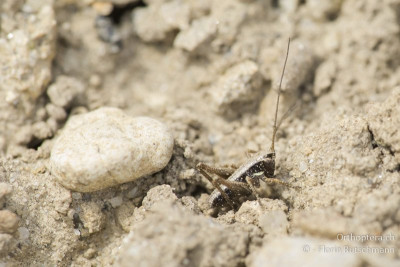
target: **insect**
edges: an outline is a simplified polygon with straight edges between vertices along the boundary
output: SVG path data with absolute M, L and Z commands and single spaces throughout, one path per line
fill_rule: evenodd
M 290 42 L 290 38 L 289 38 L 286 56 L 280 81 L 276 104 L 274 123 L 270 150 L 267 153 L 263 152 L 259 153 L 248 159 L 245 163 L 240 166 L 233 166 L 230 168 L 219 168 L 210 166 L 200 162 L 196 167 L 202 175 L 210 181 L 216 189 L 211 193 L 209 200 L 211 207 L 222 207 L 226 203 L 233 209 L 237 209 L 242 202 L 251 195 L 255 196 L 260 202 L 260 197 L 256 189 L 260 187 L 260 180 L 268 184 L 279 184 L 287 186 L 291 186 L 289 184 L 274 177 L 275 167 L 275 146 L 274 148 L 275 137 L 280 124 L 280 122 L 277 126 L 278 109 L 282 82 L 289 53 Z M 218 177 L 214 180 L 210 174 L 214 174 Z

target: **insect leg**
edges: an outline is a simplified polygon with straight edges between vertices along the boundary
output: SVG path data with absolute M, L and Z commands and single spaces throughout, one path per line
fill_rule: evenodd
M 210 173 L 216 174 L 217 175 L 222 178 L 226 179 L 234 173 L 235 169 L 229 168 L 221 168 L 213 167 L 203 163 L 198 163 L 200 164 L 197 164 L 196 168 L 200 170 L 201 169 Z
M 243 182 L 239 182 L 227 180 L 222 180 L 222 179 L 218 182 L 220 182 L 220 184 L 224 185 L 229 188 L 229 189 L 238 193 L 240 193 L 240 191 L 246 191 L 246 193 L 251 193 L 251 190 L 248 184 Z
M 260 200 L 261 198 L 258 192 L 259 191 L 256 191 L 255 185 L 253 183 L 254 177 L 253 179 L 248 176 L 246 178 L 247 183 L 249 186 L 251 190 L 256 197 L 258 202 L 259 202 L 260 208 L 262 204 L 261 205 L 261 200 Z
M 203 168 L 204 164 L 203 166 L 200 162 L 197 166 L 197 168 L 200 172 L 221 194 L 227 202 L 232 208 L 233 209 L 235 209 L 235 206 L 233 202 L 226 193 L 220 186 L 221 183 L 220 182 L 221 180 L 225 181 L 224 180 L 220 178 L 221 179 L 214 180 Z
M 229 180 L 225 180 L 221 178 L 217 178 L 217 182 L 227 187 L 233 194 L 232 198 L 239 199 L 241 196 L 245 196 L 250 195 L 253 191 L 248 183 L 244 182 L 233 181 Z
M 292 188 L 297 189 L 301 189 L 301 187 L 292 185 L 286 182 L 280 180 L 276 178 L 270 177 L 272 178 L 267 177 L 264 175 L 259 177 L 260 179 L 269 185 L 273 185 L 277 184 L 286 186 Z
M 263 181 L 269 185 L 273 185 L 278 184 L 283 185 L 288 187 L 292 187 L 289 183 L 282 181 L 276 178 L 268 178 L 264 177 Z

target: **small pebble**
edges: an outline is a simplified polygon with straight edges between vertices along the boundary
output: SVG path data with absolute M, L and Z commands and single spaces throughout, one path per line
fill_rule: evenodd
M 12 235 L 0 233 L 0 259 L 4 259 L 3 255 L 7 254 L 12 248 L 13 239 Z M 0 262 L 0 266 L 2 267 L 9 266 L 8 264 Z
M 262 98 L 262 78 L 259 72 L 259 68 L 255 62 L 249 60 L 241 62 L 228 69 L 211 88 L 210 93 L 212 96 L 218 111 L 226 117 L 231 118 L 250 110 L 256 107 Z
M 30 234 L 29 230 L 25 227 L 19 227 L 18 230 L 19 234 L 19 238 L 23 241 L 27 240 L 29 238 Z
M 337 16 L 340 11 L 343 1 L 339 0 L 325 1 L 313 0 L 309 0 L 306 4 L 306 8 L 308 12 L 314 20 L 320 22 L 327 21 L 331 20 Z
M 52 136 L 53 136 L 56 131 L 58 130 L 59 126 L 57 122 L 54 118 L 51 117 L 46 120 L 46 125 L 51 132 Z
M 19 220 L 18 216 L 14 213 L 10 211 L 6 210 L 0 210 L 0 233 L 7 233 L 11 234 L 15 232 L 17 229 Z
M 58 121 L 63 121 L 65 120 L 67 116 L 66 111 L 62 108 L 51 103 L 50 103 L 46 105 L 46 110 L 49 116 L 57 120 Z
M 307 163 L 303 161 L 302 160 L 299 164 L 299 171 L 303 173 L 307 171 L 308 167 Z
M 82 199 L 82 194 L 80 193 L 75 192 L 71 194 L 72 198 L 76 200 L 78 200 Z
M 105 225 L 106 216 L 102 213 L 101 208 L 98 203 L 92 202 L 85 202 L 80 206 L 81 208 L 81 212 L 79 213 L 79 217 L 81 220 L 85 229 L 81 233 L 85 235 L 95 233 L 100 231 Z
M 174 41 L 174 47 L 183 49 L 187 51 L 192 52 L 211 40 L 217 32 L 217 20 L 213 18 L 209 17 L 202 17 L 202 18 L 195 20 L 189 28 L 182 31 L 178 34 Z
M 126 196 L 130 199 L 137 197 L 138 197 L 139 193 L 138 195 L 138 189 L 139 188 L 135 187 L 133 189 L 128 192 Z
M 154 187 L 148 191 L 146 196 L 143 200 L 142 205 L 146 210 L 149 210 L 156 205 L 160 203 L 173 202 L 174 202 L 178 200 L 177 196 L 173 193 L 173 188 L 172 188 L 168 185 L 161 185 Z
M 94 2 L 92 5 L 93 9 L 100 15 L 105 16 L 109 16 L 113 9 L 113 7 L 112 3 L 99 1 L 100 2 Z
M 290 50 L 291 55 L 292 54 L 296 56 L 287 61 L 287 65 L 286 67 L 285 74 L 282 80 L 282 91 L 286 92 L 297 93 L 301 85 L 305 83 L 308 78 L 313 75 L 316 58 L 310 45 L 309 44 L 298 40 L 295 40 L 291 43 Z M 275 76 L 274 84 L 278 86 L 280 79 L 280 75 Z
M 135 208 L 135 206 L 132 202 L 128 201 L 124 202 L 121 206 L 116 209 L 115 216 L 116 216 L 116 220 L 123 230 L 127 232 L 130 232 L 131 228 L 135 221 L 134 220 L 133 216 Z
M 179 178 L 182 179 L 187 180 L 191 179 L 195 176 L 196 172 L 195 169 L 188 169 L 186 170 L 185 170 L 181 173 L 180 174 Z
M 77 79 L 66 76 L 59 76 L 53 84 L 48 87 L 47 93 L 52 103 L 57 106 L 65 108 L 69 107 L 73 102 L 79 98 L 83 97 L 83 94 L 85 90 L 84 85 Z
M 313 93 L 317 96 L 321 96 L 323 94 L 327 92 L 332 85 L 335 79 L 337 70 L 336 67 L 335 63 L 331 61 L 327 61 L 322 63 L 321 63 L 316 70 L 314 81 Z
M 55 142 L 51 153 L 50 162 L 52 172 L 60 183 L 67 188 L 79 192 L 90 192 L 132 181 L 140 177 L 160 171 L 166 166 L 172 156 L 173 144 L 173 136 L 167 127 L 159 121 L 145 117 L 131 118 L 118 109 L 105 107 L 86 114 L 74 116 L 68 121 L 62 133 Z
M 97 251 L 95 249 L 91 248 L 89 248 L 83 255 L 85 258 L 90 259 L 91 259 L 96 255 Z
M 175 31 L 187 28 L 189 24 L 191 15 L 189 6 L 185 1 L 173 0 L 157 4 L 146 6 L 148 7 L 134 9 L 133 14 L 133 25 L 135 33 L 145 42 L 158 42 L 167 39 Z
M 112 207 L 115 208 L 116 208 L 122 205 L 123 201 L 122 197 L 120 196 L 116 196 L 118 197 L 111 198 L 109 201 Z
M 43 140 L 53 136 L 53 134 L 51 129 L 50 126 L 43 121 L 41 121 L 34 123 L 32 126 L 32 131 L 34 136 L 40 140 Z
M 12 188 L 11 185 L 7 184 L 8 183 L 1 182 L 0 185 L 0 200 L 7 195 L 12 192 Z

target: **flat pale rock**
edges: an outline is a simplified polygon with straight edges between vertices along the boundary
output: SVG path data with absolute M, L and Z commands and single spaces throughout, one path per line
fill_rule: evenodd
M 173 138 L 167 126 L 156 120 L 146 117 L 139 117 L 133 118 L 128 116 L 122 111 L 116 108 L 105 107 L 85 114 L 74 116 L 68 121 L 62 133 L 56 141 L 52 149 L 50 160 L 51 170 L 59 182 L 65 187 L 72 190 L 82 192 L 89 192 L 99 190 L 119 184 L 132 181 L 140 177 L 160 171 L 166 166 L 172 156 L 173 144 Z

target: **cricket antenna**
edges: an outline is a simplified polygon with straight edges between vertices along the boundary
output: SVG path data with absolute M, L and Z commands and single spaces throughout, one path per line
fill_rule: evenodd
M 279 102 L 282 82 L 285 70 L 288 57 L 289 53 L 290 42 L 290 38 L 289 37 L 288 43 L 286 56 L 285 60 L 281 77 L 279 86 L 277 99 L 276 106 L 274 122 L 272 139 L 270 151 L 273 153 L 275 153 L 274 145 L 276 133 L 278 129 L 277 125 L 277 121 Z

